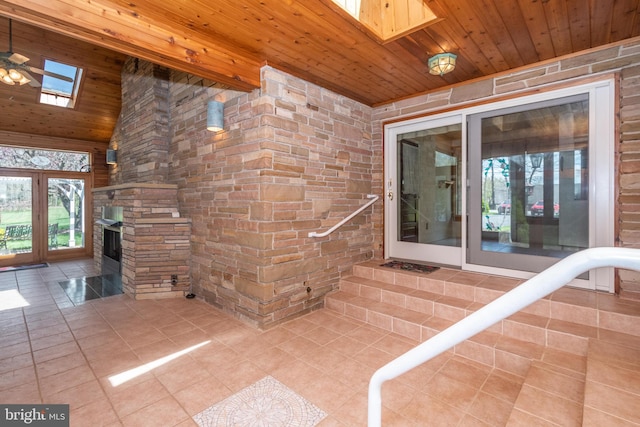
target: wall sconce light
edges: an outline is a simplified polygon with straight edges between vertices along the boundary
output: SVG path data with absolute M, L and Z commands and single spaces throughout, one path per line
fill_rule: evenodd
M 117 150 L 113 149 L 107 149 L 106 154 L 106 163 L 112 165 L 117 164 Z
M 218 132 L 224 129 L 224 103 L 217 101 L 208 101 L 207 108 L 207 131 Z
M 429 58 L 428 62 L 428 66 L 430 74 L 437 75 L 441 76 L 454 70 L 456 63 L 457 55 L 450 53 L 441 53 Z

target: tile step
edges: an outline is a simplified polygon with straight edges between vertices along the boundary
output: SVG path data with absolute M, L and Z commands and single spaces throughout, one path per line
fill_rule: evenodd
M 354 266 L 353 275 L 340 279 L 340 290 L 417 311 L 434 314 L 453 320 L 458 320 L 490 302 L 522 283 L 522 280 L 449 269 L 441 269 L 429 274 L 401 271 L 380 267 L 378 263 L 371 261 Z M 553 320 L 562 330 L 564 321 L 569 323 L 565 326 L 573 328 L 572 324 L 586 327 L 582 333 L 592 338 L 600 329 L 609 331 L 635 335 L 640 337 L 640 329 L 636 327 L 640 319 L 640 301 L 622 299 L 615 295 L 599 292 L 563 287 L 550 295 L 526 307 L 520 313 Z M 532 317 L 531 322 L 541 323 Z

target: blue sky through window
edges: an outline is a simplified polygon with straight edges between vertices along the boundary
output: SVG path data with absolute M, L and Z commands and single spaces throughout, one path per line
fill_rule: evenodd
M 43 76 L 43 81 L 42 86 L 45 91 L 71 96 L 73 92 L 75 81 L 71 82 L 67 82 L 50 76 Z M 77 67 L 75 67 L 49 60 L 45 60 L 45 64 L 44 69 L 47 71 L 69 77 L 74 80 L 76 79 Z

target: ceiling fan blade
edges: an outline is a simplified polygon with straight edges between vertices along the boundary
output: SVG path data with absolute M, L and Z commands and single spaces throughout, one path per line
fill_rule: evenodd
M 37 88 L 41 86 L 37 79 L 36 79 L 31 75 L 25 71 L 23 70 L 19 71 L 22 73 L 25 78 L 29 80 L 28 84 L 33 87 Z
M 59 79 L 65 81 L 69 82 L 73 82 L 73 79 L 69 77 L 44 70 L 29 66 L 25 66 L 28 70 L 34 73 Z
M 16 53 L 12 53 L 7 59 L 15 64 L 16 64 L 20 65 L 25 63 L 30 60 L 29 59 L 23 55 Z

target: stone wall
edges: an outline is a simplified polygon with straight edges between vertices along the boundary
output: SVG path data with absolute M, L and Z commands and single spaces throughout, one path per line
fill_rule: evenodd
M 228 91 L 215 94 L 215 99 L 225 101 L 225 131 L 218 134 L 208 133 L 196 119 L 205 113 L 207 97 L 187 96 L 183 85 L 171 86 L 172 133 L 170 180 L 178 185 L 181 212 L 192 220 L 194 232 L 191 247 L 191 273 L 194 294 L 262 329 L 322 306 L 325 294 L 336 288 L 340 276 L 351 270 L 352 264 L 374 257 L 375 234 L 381 232 L 381 204 L 375 205 L 329 237 L 309 239 L 308 232 L 331 227 L 367 201 L 366 194 L 380 191 L 380 182 L 371 172 L 375 161 L 371 145 L 371 109 L 363 105 L 266 66 L 262 71 L 262 89 L 240 95 Z M 174 73 L 173 81 L 185 81 L 184 74 Z
M 168 99 L 169 78 L 170 74 L 169 70 L 147 62 L 131 58 L 124 63 L 122 74 L 122 105 L 119 119 L 110 143 L 110 148 L 118 150 L 118 164 L 112 167 L 109 185 L 128 184 L 135 182 L 144 183 L 166 183 L 168 174 L 169 135 L 170 129 L 170 115 Z
M 323 306 L 325 294 L 336 288 L 341 275 L 349 272 L 353 264 L 375 257 L 375 245 L 381 246 L 382 203 L 368 209 L 328 238 L 308 238 L 308 232 L 329 228 L 367 202 L 366 194 L 379 192 L 381 185 L 371 173 L 374 160 L 371 147 L 371 108 L 268 67 L 262 70 L 262 88 L 249 93 L 236 92 L 207 80 L 176 71 L 167 72 L 146 62 L 132 59 L 126 63 L 123 73 L 123 110 L 111 145 L 119 150 L 119 163 L 111 172 L 111 185 L 130 185 L 137 183 L 177 185 L 178 190 L 176 203 L 180 216 L 192 222 L 188 275 L 195 295 L 262 329 Z M 225 103 L 225 130 L 217 134 L 206 131 L 206 104 L 214 99 Z M 139 222 L 126 229 L 125 242 L 140 238 Z M 137 270 L 138 264 L 124 266 L 128 271 Z M 152 243 L 152 236 L 146 236 L 145 242 Z M 149 279 L 156 284 L 164 279 Z
M 619 138 L 617 147 L 619 175 L 617 181 L 617 228 L 616 245 L 628 247 L 640 247 L 640 39 L 590 51 L 584 54 L 546 62 L 466 84 L 449 87 L 444 90 L 424 94 L 375 108 L 373 115 L 373 146 L 375 158 L 382 158 L 383 122 L 402 118 L 428 114 L 475 102 L 484 102 L 501 97 L 533 92 L 557 84 L 567 84 L 600 74 L 614 72 L 618 74 L 620 111 Z M 623 270 L 620 274 L 619 288 L 621 296 L 640 299 L 640 274 Z M 373 173 L 376 177 L 382 176 L 382 162 L 375 162 Z

